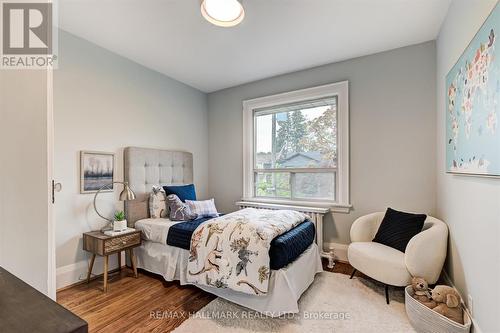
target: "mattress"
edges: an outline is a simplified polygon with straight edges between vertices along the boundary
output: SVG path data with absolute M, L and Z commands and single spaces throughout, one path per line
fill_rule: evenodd
M 294 228 L 272 240 L 269 253 L 270 257 L 270 269 L 277 270 L 283 268 L 300 256 L 314 241 L 315 233 L 315 226 L 311 221 L 307 220 Z M 178 223 L 170 226 L 169 229 L 166 244 L 172 246 L 188 250 L 190 249 L 190 243 L 192 234 L 199 225 L 211 219 L 212 218 L 201 218 L 196 220 Z
M 135 229 L 142 231 L 142 239 L 153 242 L 162 244 L 166 244 L 168 234 L 171 226 L 179 223 L 184 221 L 172 221 L 166 218 L 157 218 L 155 219 L 149 218 L 140 220 L 135 223 Z

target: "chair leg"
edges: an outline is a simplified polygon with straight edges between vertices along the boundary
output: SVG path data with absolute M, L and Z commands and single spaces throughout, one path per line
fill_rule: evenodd
M 388 287 L 389 287 L 386 283 L 385 288 L 386 303 L 388 304 L 390 303 L 389 300 L 389 292 Z
M 353 278 L 357 270 L 355 269 L 353 269 L 352 274 L 351 272 L 350 279 L 352 279 Z

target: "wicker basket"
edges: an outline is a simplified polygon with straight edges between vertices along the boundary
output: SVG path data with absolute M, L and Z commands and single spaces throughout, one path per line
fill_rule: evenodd
M 405 301 L 406 311 L 410 322 L 417 332 L 424 333 L 461 333 L 470 332 L 471 321 L 466 311 L 464 311 L 464 326 L 443 316 L 422 304 L 412 297 L 414 292 L 411 285 L 405 288 Z

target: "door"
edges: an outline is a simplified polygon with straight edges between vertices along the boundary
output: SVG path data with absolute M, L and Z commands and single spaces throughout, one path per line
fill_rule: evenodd
M 52 152 L 53 148 L 52 135 L 53 122 L 52 115 L 52 70 L 0 69 L 0 241 L 0 265 L 4 268 L 45 294 L 55 299 L 55 257 L 54 228 L 52 218 Z

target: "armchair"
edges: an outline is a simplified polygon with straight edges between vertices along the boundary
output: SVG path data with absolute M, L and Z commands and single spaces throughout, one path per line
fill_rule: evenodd
M 445 223 L 431 216 L 426 218 L 422 231 L 413 237 L 408 244 L 404 253 L 395 249 L 379 243 L 372 242 L 384 217 L 385 212 L 378 212 L 358 218 L 353 224 L 350 231 L 351 243 L 348 248 L 348 261 L 354 268 L 351 278 L 357 270 L 372 278 L 385 284 L 386 301 L 389 303 L 388 285 L 403 287 L 409 285 L 413 276 L 423 277 L 430 284 L 434 284 L 439 278 L 447 253 L 447 244 L 448 230 Z

